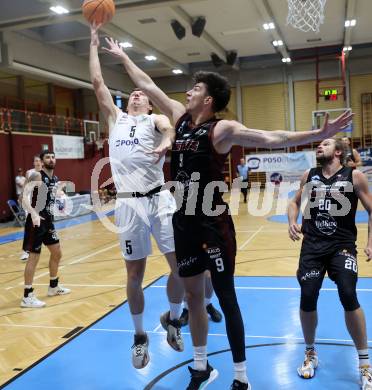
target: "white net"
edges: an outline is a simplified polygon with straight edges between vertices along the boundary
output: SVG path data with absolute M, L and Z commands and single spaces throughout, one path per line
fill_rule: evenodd
M 325 5 L 327 0 L 288 0 L 288 6 L 289 10 L 287 20 L 287 24 L 291 25 L 295 28 L 300 30 L 304 32 L 314 31 L 315 32 L 319 32 L 319 27 L 324 21 L 324 11 Z

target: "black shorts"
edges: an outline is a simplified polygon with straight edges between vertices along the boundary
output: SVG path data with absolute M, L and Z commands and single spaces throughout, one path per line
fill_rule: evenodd
M 176 212 L 173 216 L 173 224 L 176 256 L 180 277 L 188 277 L 197 275 L 209 270 L 217 276 L 233 275 L 235 267 L 236 246 L 235 231 L 232 219 L 230 215 L 226 213 L 216 217 L 197 216 L 187 215 Z
M 52 220 L 46 218 L 45 220 L 41 220 L 39 227 L 33 226 L 32 220 L 30 214 L 29 214 L 26 219 L 25 227 L 24 231 L 23 250 L 27 252 L 40 253 L 42 244 L 47 245 L 51 245 L 59 243 L 59 240 Z
M 338 247 L 331 251 L 324 253 L 320 253 L 317 251 L 313 251 L 304 244 L 301 251 L 297 276 L 300 285 L 308 283 L 320 283 L 320 287 L 326 272 L 331 280 L 337 283 L 340 280 L 346 280 L 353 284 L 356 284 L 358 276 L 357 253 L 355 245 L 348 244 L 343 247 Z

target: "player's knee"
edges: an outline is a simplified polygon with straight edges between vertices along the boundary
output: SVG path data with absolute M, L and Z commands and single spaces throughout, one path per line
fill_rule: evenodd
M 302 286 L 301 290 L 301 294 L 300 307 L 302 311 L 307 312 L 311 312 L 316 310 L 317 308 L 317 304 L 319 293 L 319 289 L 317 288 L 311 288 L 303 286 Z
M 218 288 L 214 290 L 219 301 L 220 306 L 223 312 L 225 313 L 230 310 L 234 310 L 238 304 L 236 295 L 235 290 L 233 287 L 232 289 L 226 288 L 222 288 L 220 289 Z
M 340 300 L 345 311 L 353 311 L 359 308 L 361 306 L 360 305 L 357 298 L 356 289 L 352 287 L 348 287 L 342 286 L 343 287 L 339 287 L 339 294 Z
M 131 272 L 129 272 L 127 278 L 127 282 L 128 286 L 135 287 L 141 286 L 142 284 L 142 277 L 139 273 Z
M 185 299 L 189 307 L 204 306 L 204 296 L 203 292 L 191 291 L 187 291 L 185 294 Z

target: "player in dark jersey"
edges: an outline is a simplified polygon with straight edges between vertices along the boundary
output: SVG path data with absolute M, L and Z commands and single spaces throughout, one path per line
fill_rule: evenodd
M 30 253 L 25 269 L 24 277 L 25 279 L 24 296 L 21 302 L 21 307 L 32 308 L 39 308 L 45 306 L 45 302 L 38 300 L 33 291 L 32 284 L 37 264 L 39 260 L 42 244 L 46 245 L 50 252 L 49 270 L 50 272 L 50 284 L 47 291 L 48 296 L 62 295 L 70 293 L 70 289 L 58 284 L 58 268 L 60 260 L 62 256 L 58 237 L 53 223 L 54 217 L 55 198 L 58 185 L 58 178 L 53 174 L 56 163 L 54 152 L 50 151 L 43 151 L 40 156 L 43 166 L 42 171 L 31 173 L 23 195 L 22 205 L 28 213 L 26 220 L 23 246 L 23 250 Z
M 298 369 L 299 375 L 304 378 L 313 378 L 318 363 L 318 359 L 314 346 L 317 321 L 317 301 L 325 273 L 336 283 L 340 299 L 345 311 L 345 319 L 348 330 L 353 340 L 359 355 L 360 372 L 363 390 L 372 390 L 372 372 L 369 359 L 365 319 L 363 311 L 359 304 L 356 292 L 357 274 L 356 245 L 357 231 L 355 223 L 355 215 L 359 198 L 369 215 L 369 229 L 368 240 L 365 252 L 369 261 L 372 257 L 372 199 L 369 191 L 367 179 L 363 173 L 350 167 L 346 167 L 342 165 L 344 158 L 344 147 L 342 141 L 333 139 L 326 139 L 317 148 L 316 157 L 320 167 L 307 170 L 302 178 L 301 187 L 288 206 L 289 235 L 292 240 L 299 240 L 302 231 L 303 239 L 297 276 L 301 287 L 300 317 L 306 346 L 304 363 Z M 302 194 L 308 198 L 304 211 L 302 230 L 297 224 Z
M 214 114 L 225 109 L 229 101 L 231 90 L 226 79 L 214 72 L 199 72 L 195 75 L 193 87 L 187 93 L 187 101 L 186 106 L 177 101 L 171 99 L 153 82 L 151 78 L 132 62 L 116 41 L 107 38 L 108 47 L 105 51 L 121 60 L 129 76 L 137 87 L 146 93 L 156 106 L 176 124 L 176 140 L 173 146 L 171 167 L 173 180 L 177 180 L 184 192 L 179 201 L 179 210 L 174 214 L 173 222 L 177 260 L 180 274 L 183 278 L 189 310 L 189 323 L 194 349 L 194 368 L 188 367 L 192 377 L 187 390 L 204 388 L 217 377 L 218 373 L 207 363 L 207 348 L 208 320 L 204 302 L 204 271 L 209 268 L 212 278 L 212 282 L 226 321 L 226 329 L 234 360 L 234 380 L 231 388 L 237 390 L 250 388 L 246 372 L 244 327 L 234 287 L 234 274 L 236 247 L 234 226 L 227 206 L 221 195 L 224 179 L 222 172 L 225 161 L 233 145 L 238 145 L 250 147 L 279 148 L 312 142 L 332 136 L 346 127 L 352 118 L 352 114 L 346 112 L 330 123 L 327 116 L 323 129 L 304 132 L 250 130 L 237 121 L 218 120 Z

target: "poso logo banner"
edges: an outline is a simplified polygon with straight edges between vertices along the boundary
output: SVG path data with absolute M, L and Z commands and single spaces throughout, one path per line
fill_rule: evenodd
M 247 162 L 248 168 L 252 170 L 257 169 L 258 169 L 260 165 L 261 159 L 256 157 L 252 157 L 247 160 Z

